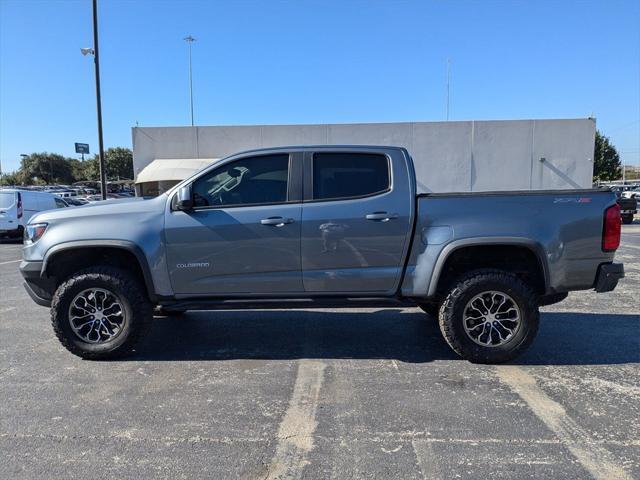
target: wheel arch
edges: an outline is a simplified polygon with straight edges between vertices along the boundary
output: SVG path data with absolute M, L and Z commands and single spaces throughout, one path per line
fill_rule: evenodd
M 538 270 L 539 280 L 541 284 L 539 287 L 540 293 L 546 293 L 549 287 L 549 269 L 545 253 L 544 247 L 536 241 L 530 239 L 518 237 L 473 237 L 454 241 L 446 245 L 439 254 L 434 266 L 428 288 L 427 297 L 432 297 L 436 295 L 441 281 L 445 277 L 447 264 L 458 255 L 466 249 L 474 249 L 478 251 L 485 251 L 492 249 L 498 250 L 502 247 L 506 247 L 513 251 L 516 249 L 522 251 L 527 251 L 535 258 Z M 491 265 L 482 265 L 483 269 Z
M 152 275 L 145 255 L 141 248 L 133 242 L 124 240 L 88 240 L 86 241 L 78 241 L 68 242 L 56 245 L 49 249 L 46 253 L 43 260 L 41 272 L 41 277 L 52 277 L 54 269 L 59 261 L 77 253 L 82 254 L 83 258 L 91 258 L 90 254 L 99 252 L 103 254 L 111 251 L 126 255 L 131 259 L 136 261 L 134 265 L 127 265 L 128 268 L 133 267 L 134 272 L 139 275 L 144 284 L 148 297 L 152 300 L 156 299 L 155 289 Z M 127 258 L 119 256 L 120 259 Z

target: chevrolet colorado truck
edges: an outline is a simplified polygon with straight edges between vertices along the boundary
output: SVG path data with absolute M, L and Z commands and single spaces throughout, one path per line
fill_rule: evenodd
M 434 194 L 417 194 L 413 160 L 405 148 L 372 146 L 303 146 L 247 151 L 216 162 L 156 198 L 107 201 L 94 205 L 42 213 L 33 217 L 26 228 L 21 270 L 27 291 L 36 303 L 50 308 L 54 332 L 69 352 L 88 359 L 112 358 L 130 353 L 151 325 L 155 307 L 177 314 L 187 310 L 388 307 L 417 306 L 437 318 L 444 338 L 454 351 L 472 362 L 495 363 L 513 359 L 531 344 L 538 330 L 539 306 L 563 301 L 569 291 L 591 289 L 601 293 L 612 290 L 624 275 L 622 264 L 612 263 L 620 241 L 621 218 L 615 195 L 610 190 L 575 190 Z

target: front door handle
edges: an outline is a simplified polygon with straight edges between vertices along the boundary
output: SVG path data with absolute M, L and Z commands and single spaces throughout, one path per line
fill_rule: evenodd
M 274 217 L 271 217 L 264 219 L 261 220 L 261 224 L 264 225 L 280 227 L 284 226 L 285 224 L 289 224 L 294 222 L 295 221 L 291 218 L 285 218 L 278 216 Z
M 399 215 L 396 213 L 378 212 L 374 212 L 370 214 L 368 214 L 364 217 L 368 220 L 382 222 L 386 222 L 392 219 L 397 219 Z

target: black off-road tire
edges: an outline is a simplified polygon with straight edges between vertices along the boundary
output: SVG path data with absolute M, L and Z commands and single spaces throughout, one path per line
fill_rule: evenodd
M 85 359 L 96 360 L 119 358 L 130 354 L 140 339 L 149 331 L 153 317 L 153 310 L 144 288 L 135 278 L 123 269 L 107 266 L 100 266 L 85 269 L 78 272 L 61 284 L 54 293 L 51 309 L 51 321 L 56 335 L 64 347 L 74 354 Z M 113 292 L 121 302 L 125 318 L 125 322 L 121 332 L 111 340 L 98 344 L 84 341 L 74 333 L 69 320 L 69 307 L 75 296 L 84 290 L 91 288 L 102 288 Z
M 453 350 L 465 359 L 474 363 L 495 364 L 512 360 L 526 350 L 531 344 L 536 336 L 539 324 L 538 298 L 532 288 L 515 275 L 511 273 L 499 270 L 484 269 L 471 272 L 459 278 L 452 286 L 440 308 L 439 317 L 439 323 L 441 331 L 446 341 Z M 463 314 L 467 303 L 476 295 L 484 291 L 496 291 L 505 293 L 513 299 L 519 308 L 521 316 L 521 325 L 512 338 L 502 345 L 487 347 L 479 345 L 468 336 L 463 326 Z

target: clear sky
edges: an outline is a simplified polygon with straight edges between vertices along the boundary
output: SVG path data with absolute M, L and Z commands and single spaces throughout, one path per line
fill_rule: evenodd
M 187 34 L 198 38 L 193 47 L 195 122 L 200 125 L 444 120 L 447 58 L 451 58 L 450 120 L 595 117 L 599 129 L 609 135 L 627 163 L 640 165 L 640 1 L 438 1 L 211 1 L 99 0 L 100 42 L 105 146 L 131 146 L 131 126 L 189 125 Z M 75 157 L 73 142 L 90 142 L 92 154 L 97 148 L 93 60 L 80 54 L 80 47 L 92 46 L 91 0 L 0 0 L 0 157 L 4 172 L 18 168 L 21 153 L 52 151 Z

